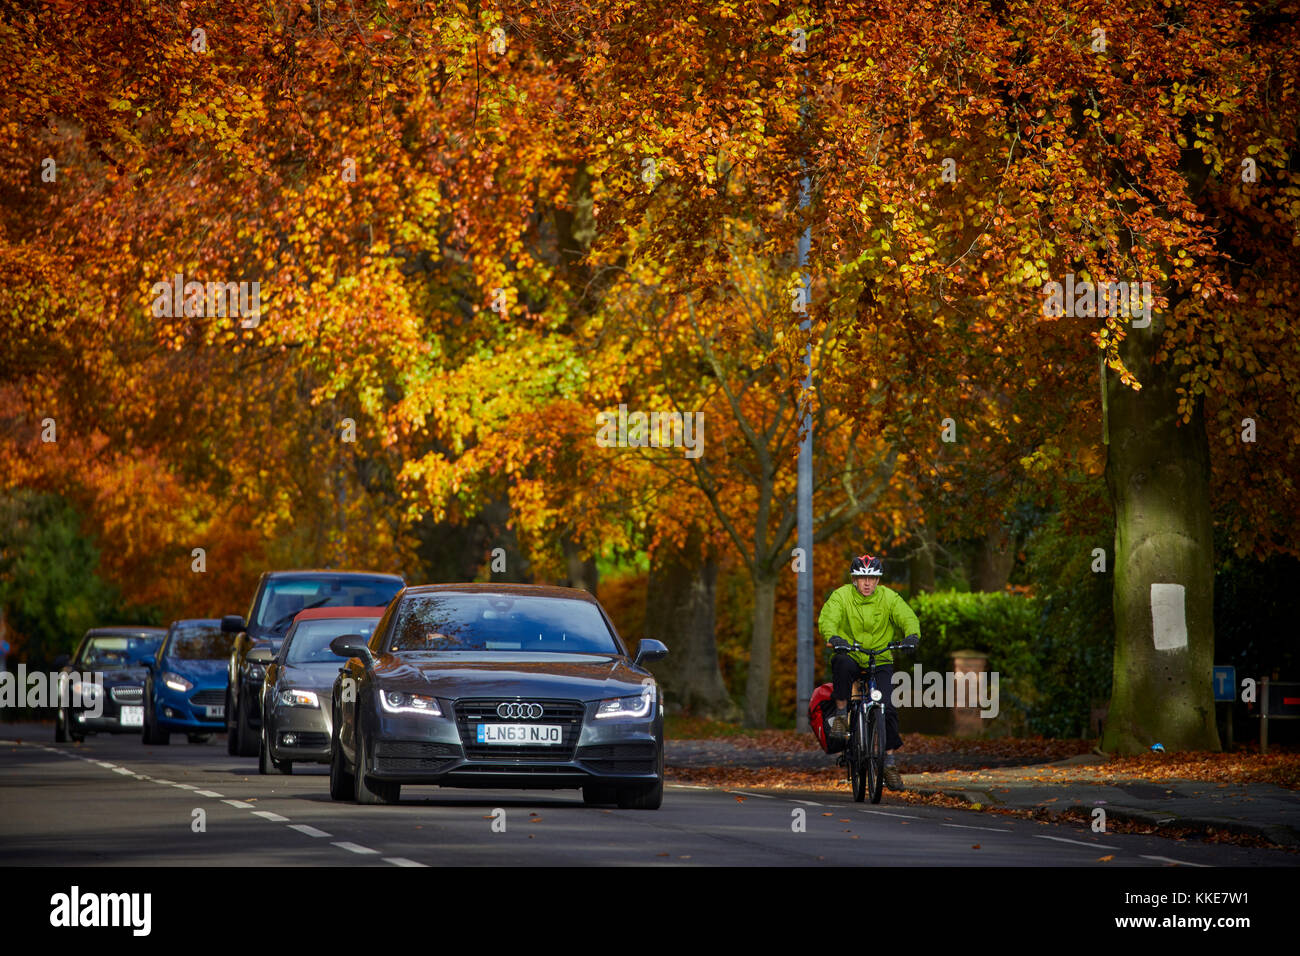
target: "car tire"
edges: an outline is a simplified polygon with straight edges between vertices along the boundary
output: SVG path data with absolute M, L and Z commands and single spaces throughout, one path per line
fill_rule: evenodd
M 612 786 L 596 784 L 586 784 L 582 788 L 583 803 L 590 806 L 611 805 L 618 803 L 618 793 L 616 788 Z
M 245 692 L 240 696 L 240 702 L 237 709 L 236 722 L 238 728 L 237 743 L 238 756 L 245 757 L 253 757 L 258 755 L 259 746 L 258 737 L 249 724 L 247 701 L 248 688 L 245 688 Z
M 56 712 L 55 741 L 60 743 L 67 742 L 66 717 L 65 711 L 61 709 Z
M 618 792 L 618 805 L 620 809 L 656 810 L 661 807 L 663 795 L 664 764 L 663 759 L 663 748 L 661 742 L 658 752 L 657 763 L 658 779 L 652 784 L 621 788 Z
M 355 786 L 355 799 L 358 804 L 369 805 L 397 803 L 400 799 L 400 784 L 370 780 L 366 776 L 367 751 L 364 733 L 357 727 L 357 763 L 354 774 Z
M 346 772 L 341 747 L 337 734 L 338 723 L 336 718 L 334 731 L 331 741 L 331 753 L 329 783 L 329 789 L 330 797 L 336 801 L 346 801 L 352 799 L 355 794 L 355 785 L 352 774 Z
M 70 711 L 65 711 L 65 728 L 68 739 L 72 742 L 79 743 L 85 740 L 85 733 L 78 733 L 74 728 L 74 723 L 72 720 L 72 715 Z
M 170 741 L 170 733 L 161 731 L 158 727 L 156 721 L 156 713 L 154 703 L 151 698 L 146 698 L 144 708 L 144 717 L 142 723 L 142 740 L 145 745 L 168 745 Z
M 236 756 L 238 752 L 237 730 L 235 726 L 231 721 L 234 714 L 229 689 L 227 689 L 224 711 L 226 715 L 227 751 L 228 755 L 232 756 Z
M 270 775 L 278 770 L 269 751 L 263 730 L 259 740 L 259 762 L 258 771 L 260 775 Z

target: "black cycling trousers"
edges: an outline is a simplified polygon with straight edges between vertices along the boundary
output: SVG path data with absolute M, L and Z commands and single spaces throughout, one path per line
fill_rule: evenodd
M 903 746 L 898 726 L 898 715 L 892 700 L 892 664 L 880 664 L 875 667 L 876 687 L 883 693 L 886 715 L 886 750 L 896 750 Z M 835 653 L 832 658 L 832 672 L 833 694 L 836 701 L 849 700 L 853 683 L 857 678 L 866 676 L 866 669 L 846 653 Z

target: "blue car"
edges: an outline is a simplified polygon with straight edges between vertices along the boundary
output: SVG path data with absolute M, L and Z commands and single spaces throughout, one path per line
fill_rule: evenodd
M 225 702 L 228 683 L 228 662 L 235 635 L 222 632 L 220 619 L 186 619 L 173 622 L 154 659 L 150 662 L 144 697 L 144 717 L 142 739 L 145 744 L 164 745 L 170 743 L 170 733 L 185 733 L 190 743 L 204 743 L 211 735 L 225 730 Z

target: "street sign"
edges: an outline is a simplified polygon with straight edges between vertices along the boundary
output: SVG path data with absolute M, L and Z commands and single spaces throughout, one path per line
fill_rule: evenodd
M 1236 692 L 1235 667 L 1231 666 L 1213 666 L 1213 675 L 1214 698 L 1216 702 L 1230 702 L 1234 700 Z

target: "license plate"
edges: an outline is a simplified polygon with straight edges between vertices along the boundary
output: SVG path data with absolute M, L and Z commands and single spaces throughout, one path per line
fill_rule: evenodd
M 143 706 L 122 706 L 120 709 L 120 715 L 119 719 L 122 726 L 132 726 L 139 727 L 143 725 Z
M 211 719 L 224 718 L 224 705 L 217 705 L 215 706 L 209 706 L 205 707 L 205 713 L 207 718 Z
M 477 724 L 477 742 L 481 744 L 524 745 L 543 745 L 558 746 L 562 744 L 562 727 L 557 725 L 503 724 Z

